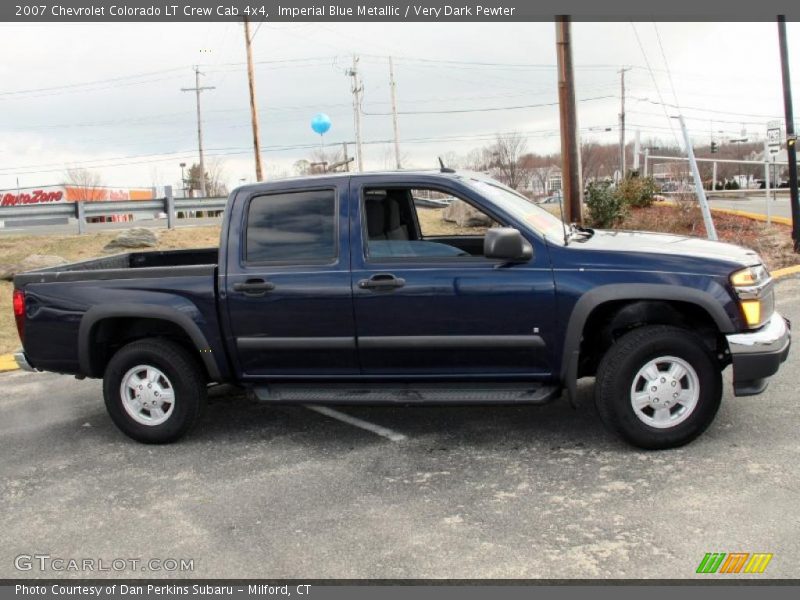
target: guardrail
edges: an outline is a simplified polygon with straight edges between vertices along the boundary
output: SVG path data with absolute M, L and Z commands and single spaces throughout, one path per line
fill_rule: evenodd
M 168 189 L 167 196 L 161 199 L 132 201 L 81 201 L 64 203 L 11 206 L 0 207 L 0 221 L 26 218 L 34 220 L 42 220 L 63 217 L 76 219 L 79 234 L 85 233 L 88 218 L 113 216 L 118 215 L 148 216 L 153 217 L 162 212 L 166 214 L 168 229 L 174 228 L 179 213 L 188 213 L 202 211 L 206 212 L 223 211 L 228 198 L 174 198 Z

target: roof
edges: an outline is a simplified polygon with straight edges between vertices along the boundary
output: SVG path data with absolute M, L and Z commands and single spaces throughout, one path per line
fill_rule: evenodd
M 365 178 L 384 177 L 389 180 L 396 179 L 404 180 L 416 176 L 429 178 L 434 177 L 451 178 L 468 176 L 483 179 L 487 178 L 486 175 L 470 171 L 461 171 L 443 172 L 437 168 L 427 170 L 403 170 L 381 171 L 355 172 L 329 173 L 307 175 L 276 179 L 243 185 L 235 189 L 245 191 L 258 189 L 278 183 L 307 181 L 320 182 L 345 178 Z

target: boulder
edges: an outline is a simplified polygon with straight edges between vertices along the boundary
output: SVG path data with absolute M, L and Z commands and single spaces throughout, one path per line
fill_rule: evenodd
M 133 228 L 123 231 L 118 235 L 103 248 L 103 252 L 110 252 L 120 250 L 135 248 L 153 247 L 157 245 L 158 238 L 152 230 L 140 227 L 138 228 Z
M 19 263 L 10 265 L 0 265 L 0 279 L 9 281 L 13 279 L 14 275 L 19 273 L 66 264 L 68 261 L 62 257 L 53 255 L 32 254 L 21 260 Z
M 461 227 L 471 227 L 490 226 L 493 224 L 493 220 L 470 205 L 463 201 L 455 199 L 444 209 L 442 217 L 445 221 L 452 222 Z

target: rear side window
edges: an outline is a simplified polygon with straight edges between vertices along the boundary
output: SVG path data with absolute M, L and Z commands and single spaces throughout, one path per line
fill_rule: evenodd
M 335 195 L 334 190 L 315 190 L 262 196 L 254 198 L 249 204 L 246 233 L 245 261 L 249 263 L 282 262 L 331 262 L 336 258 Z

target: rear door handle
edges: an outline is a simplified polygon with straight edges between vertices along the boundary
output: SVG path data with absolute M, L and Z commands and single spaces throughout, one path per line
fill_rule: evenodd
M 241 292 L 247 295 L 254 296 L 262 296 L 275 288 L 275 284 L 262 279 L 249 279 L 242 283 L 235 283 L 233 286 L 233 290 L 237 292 Z
M 384 290 L 389 290 L 399 288 L 405 286 L 405 280 L 397 277 L 389 273 L 379 273 L 372 276 L 368 279 L 363 279 L 358 282 L 358 286 L 363 289 Z

